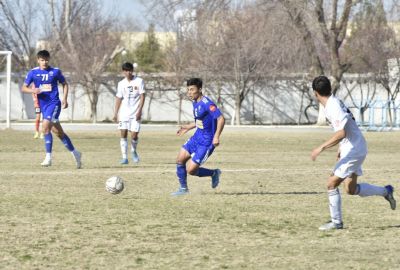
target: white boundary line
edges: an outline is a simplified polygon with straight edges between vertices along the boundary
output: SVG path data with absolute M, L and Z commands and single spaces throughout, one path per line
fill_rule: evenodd
M 21 175 L 69 175 L 71 174 L 75 176 L 79 175 L 98 174 L 103 174 L 107 173 L 114 174 L 118 174 L 153 173 L 175 173 L 176 171 L 172 169 L 148 170 L 118 168 L 110 169 L 83 169 L 71 171 L 72 170 L 57 171 L 50 169 L 43 168 L 43 170 L 30 172 L 26 171 L 4 171 L 0 172 L 0 176 Z M 284 172 L 287 174 L 298 174 L 300 173 L 307 174 L 323 173 L 332 171 L 332 169 L 314 169 L 316 170 L 308 169 L 286 169 L 268 168 L 262 169 L 258 168 L 250 168 L 248 169 L 223 169 L 222 171 L 223 173 L 252 172 L 256 172 L 260 173 L 267 172 Z M 400 172 L 400 169 L 363 169 L 363 171 L 375 171 L 396 172 Z

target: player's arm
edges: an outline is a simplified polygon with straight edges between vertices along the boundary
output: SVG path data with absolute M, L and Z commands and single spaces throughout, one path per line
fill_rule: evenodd
M 114 122 L 117 122 L 118 120 L 118 113 L 122 102 L 122 98 L 116 97 L 115 105 L 115 109 L 113 119 Z
M 314 162 L 315 161 L 317 157 L 321 152 L 334 146 L 338 144 L 342 139 L 346 137 L 346 134 L 344 129 L 340 129 L 334 133 L 332 137 L 318 147 L 313 150 L 311 154 L 311 158 Z
M 191 123 L 186 125 L 181 126 L 179 130 L 177 131 L 177 135 L 180 136 L 186 133 L 190 130 L 196 127 L 196 124 L 195 123 Z
M 29 87 L 29 84 L 28 86 L 25 82 L 22 86 L 22 92 L 27 93 L 40 94 L 41 92 L 42 91 L 38 88 L 33 88 Z
M 225 123 L 225 117 L 224 119 L 223 115 L 220 115 L 217 120 L 217 126 L 215 134 L 214 133 L 213 144 L 214 146 L 218 146 L 220 143 L 220 136 L 223 130 Z
M 140 95 L 140 99 L 139 104 L 138 111 L 136 115 L 136 119 L 137 121 L 141 120 L 143 105 L 144 107 L 145 98 L 145 94 L 143 93 L 141 94 Z
M 68 98 L 69 86 L 67 82 L 65 80 L 62 84 L 63 89 L 63 93 L 62 108 L 64 109 L 68 108 Z

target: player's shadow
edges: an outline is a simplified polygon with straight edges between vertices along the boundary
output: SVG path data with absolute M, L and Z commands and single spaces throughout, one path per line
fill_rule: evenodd
M 235 196 L 246 195 L 311 195 L 322 194 L 326 194 L 326 192 L 312 192 L 314 191 L 308 192 L 307 191 L 301 192 L 266 192 L 262 191 L 256 192 L 258 191 L 254 192 L 219 192 L 216 194 L 221 195 L 231 195 Z
M 387 229 L 396 228 L 400 228 L 400 225 L 390 225 L 386 226 L 380 226 L 377 228 L 382 229 Z

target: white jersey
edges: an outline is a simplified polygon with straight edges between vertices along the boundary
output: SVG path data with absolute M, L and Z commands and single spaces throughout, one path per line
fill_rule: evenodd
M 344 104 L 342 101 L 332 95 L 328 99 L 325 108 L 325 113 L 326 117 L 331 124 L 335 132 L 344 129 L 347 136 L 341 140 L 340 145 L 340 152 L 341 158 L 348 157 L 365 157 L 367 153 L 367 147 L 366 142 L 352 115 L 350 111 Z
M 119 111 L 119 121 L 127 121 L 131 119 L 136 119 L 136 114 L 138 110 L 140 102 L 140 95 L 145 93 L 144 85 L 144 81 L 140 78 L 135 76 L 130 82 L 125 78 L 118 83 L 116 98 L 117 97 L 122 99 L 121 105 Z

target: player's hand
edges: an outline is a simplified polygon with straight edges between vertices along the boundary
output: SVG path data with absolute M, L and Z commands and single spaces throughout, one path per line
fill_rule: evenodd
M 337 158 L 336 156 L 337 159 L 335 160 L 339 161 L 340 159 L 340 151 L 337 152 Z
M 213 139 L 213 144 L 216 148 L 220 143 L 220 142 L 219 138 L 215 137 Z
M 183 126 L 182 125 L 178 131 L 177 130 L 177 135 L 180 136 L 181 136 L 187 132 L 189 130 Z
M 62 103 L 62 108 L 64 109 L 68 108 L 68 104 L 67 100 L 63 100 Z
M 33 90 L 32 88 L 32 93 L 36 94 L 40 94 L 42 92 L 40 88 L 34 88 Z
M 114 115 L 112 119 L 114 122 L 118 122 L 118 116 L 116 115 Z
M 141 120 L 142 112 L 141 111 L 137 113 L 136 116 L 136 121 L 140 121 Z
M 315 148 L 312 152 L 311 155 L 312 162 L 313 161 L 315 161 L 318 155 L 322 152 L 322 148 L 320 147 Z

